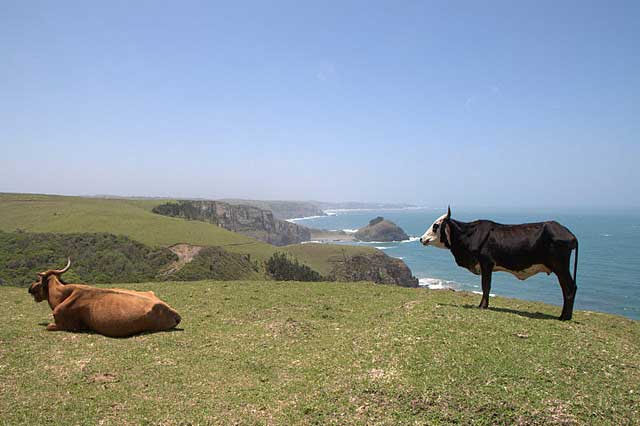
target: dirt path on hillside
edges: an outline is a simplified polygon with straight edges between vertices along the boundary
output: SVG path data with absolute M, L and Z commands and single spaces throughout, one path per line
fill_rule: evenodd
M 162 274 L 166 276 L 177 272 L 184 267 L 187 263 L 191 262 L 194 258 L 204 247 L 182 243 L 169 247 L 172 252 L 178 256 L 178 260 L 172 263 L 164 270 Z

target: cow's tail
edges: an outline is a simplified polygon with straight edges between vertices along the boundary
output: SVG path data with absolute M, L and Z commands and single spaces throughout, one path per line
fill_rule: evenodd
M 578 240 L 576 239 L 575 255 L 574 264 L 574 274 L 573 278 L 574 282 L 574 286 L 577 286 L 577 274 L 578 254 Z

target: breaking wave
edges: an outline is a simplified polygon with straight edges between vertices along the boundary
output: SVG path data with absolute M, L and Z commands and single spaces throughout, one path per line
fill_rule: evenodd
M 313 219 L 325 217 L 327 216 L 323 216 L 317 215 L 318 216 L 313 216 L 294 218 L 286 219 L 287 222 L 293 223 L 310 219 Z
M 421 238 L 419 237 L 417 237 L 413 236 L 408 239 L 409 240 L 403 240 L 399 242 L 404 243 L 405 243 L 417 241 Z
M 419 278 L 419 285 L 433 290 L 446 289 L 452 289 L 457 290 L 463 288 L 460 284 L 454 281 L 452 281 L 427 277 L 429 278 Z

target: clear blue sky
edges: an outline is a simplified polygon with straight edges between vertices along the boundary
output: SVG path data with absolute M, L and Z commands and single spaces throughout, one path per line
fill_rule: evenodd
M 194 197 L 233 197 L 410 202 L 425 205 L 640 207 L 640 1 L 537 1 L 403 2 L 295 1 L 223 2 L 153 1 L 2 1 L 0 7 L 0 191 L 75 194 L 107 194 Z

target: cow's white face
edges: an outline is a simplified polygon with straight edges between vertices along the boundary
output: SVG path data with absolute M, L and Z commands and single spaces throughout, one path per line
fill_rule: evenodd
M 440 217 L 431 225 L 420 239 L 420 242 L 425 246 L 432 246 L 440 248 L 445 249 L 447 248 L 440 238 L 441 232 L 441 227 L 443 222 L 447 218 L 448 214 L 445 214 Z

